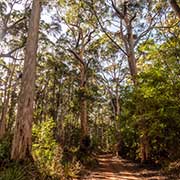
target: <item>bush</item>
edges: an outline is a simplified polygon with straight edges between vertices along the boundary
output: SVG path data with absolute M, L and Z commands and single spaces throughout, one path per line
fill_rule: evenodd
M 36 123 L 33 127 L 33 139 L 32 152 L 33 158 L 39 169 L 41 173 L 45 175 L 46 176 L 50 176 L 56 178 L 61 178 L 63 175 L 63 171 L 62 166 L 60 163 L 62 156 L 62 150 L 55 140 L 53 134 L 53 130 L 55 126 L 55 124 L 53 120 L 51 118 L 50 120 L 37 124 Z
M 24 170 L 21 166 L 13 165 L 15 166 L 10 167 L 6 169 L 0 173 L 0 180 L 26 180 L 26 174 Z
M 10 157 L 11 143 L 11 139 L 13 138 L 9 135 L 6 135 L 0 142 L 0 164 L 4 163 L 8 161 L 9 161 Z
M 80 172 L 82 168 L 82 166 L 80 162 L 75 160 L 71 161 L 73 162 L 69 162 L 65 163 L 64 168 L 64 177 L 67 179 L 77 178 L 79 173 L 80 173 Z
M 168 174 L 169 179 L 175 180 L 180 179 L 180 170 L 179 172 L 180 166 L 180 159 L 175 160 L 177 161 L 171 162 L 167 165 L 169 166 L 164 167 L 164 171 L 167 176 Z
M 71 179 L 77 175 L 80 171 L 81 167 L 81 165 L 76 159 L 76 154 L 77 148 L 67 148 L 64 152 L 58 143 L 56 141 L 54 137 L 53 130 L 55 128 L 55 124 L 53 120 L 51 118 L 50 120 L 34 125 L 33 130 L 33 137 L 32 154 L 36 164 L 40 172 L 44 175 L 44 179 L 58 179 L 64 180 Z

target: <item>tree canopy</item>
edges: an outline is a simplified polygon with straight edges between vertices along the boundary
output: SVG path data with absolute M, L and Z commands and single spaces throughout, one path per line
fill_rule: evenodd
M 34 174 L 54 178 L 69 178 L 76 177 L 83 165 L 96 165 L 96 160 L 92 157 L 94 153 L 104 153 L 117 151 L 121 157 L 128 158 L 143 163 L 149 162 L 169 168 L 171 164 L 180 160 L 180 22 L 180 2 L 175 0 L 164 1 L 160 0 L 83 0 L 56 0 L 52 1 L 38 0 L 0 0 L 0 136 L 0 176 L 6 178 L 11 162 L 29 161 L 38 168 Z M 17 169 L 22 175 L 21 164 L 17 164 Z M 5 163 L 6 167 L 2 168 Z

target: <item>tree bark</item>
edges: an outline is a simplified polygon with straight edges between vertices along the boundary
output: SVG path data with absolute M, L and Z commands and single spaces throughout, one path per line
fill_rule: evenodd
M 14 131 L 13 141 L 12 144 L 11 159 L 19 160 L 21 159 L 23 160 L 27 158 L 31 153 L 32 137 L 32 133 L 33 111 L 33 106 L 35 90 L 36 62 L 36 57 L 38 45 L 38 38 L 40 15 L 40 11 L 41 7 L 40 0 L 33 0 L 32 10 L 30 20 L 27 41 L 26 48 L 24 65 L 22 81 L 21 90 L 18 103 L 17 115 L 16 119 L 16 123 Z
M 149 142 L 146 132 L 140 139 L 140 149 L 141 163 L 143 163 L 149 160 Z
M 87 100 L 85 96 L 83 95 L 84 96 L 80 97 L 80 117 L 81 123 L 82 137 L 86 136 L 87 134 L 88 136 L 88 119 L 87 104 Z M 80 88 L 81 88 L 86 91 L 86 85 L 87 81 L 86 83 L 87 79 L 85 69 L 85 68 L 82 64 L 81 69 L 81 79 Z
M 119 83 L 120 82 L 116 81 L 116 94 L 115 98 L 116 104 L 115 119 L 115 125 L 116 131 L 119 131 L 120 126 L 119 128 L 119 122 L 120 108 L 120 104 L 119 99 L 120 101 L 119 91 L 118 93 L 120 86 L 119 88 Z
M 177 2 L 175 1 L 177 0 L 169 0 L 169 2 L 172 8 L 175 12 L 179 18 L 180 20 L 180 7 L 179 7 Z
M 81 97 L 80 107 L 81 109 L 81 113 L 80 111 L 81 115 L 80 116 L 81 122 L 82 136 L 86 136 L 88 134 L 87 121 L 87 102 L 85 98 L 83 97 Z
M 85 47 L 81 48 L 80 52 L 78 53 L 72 50 L 69 50 L 74 56 L 80 64 L 79 63 L 80 75 L 80 83 L 79 87 L 83 92 L 82 96 L 80 98 L 80 103 L 79 101 L 80 107 L 80 117 L 81 129 L 82 135 L 81 139 L 82 139 L 88 135 L 88 115 L 87 104 L 87 100 L 84 93 L 86 93 L 87 83 L 87 75 L 86 71 L 87 69 L 86 64 L 83 58 L 84 54 L 84 48 Z
M 136 60 L 134 46 L 133 31 L 132 23 L 126 16 L 124 20 L 125 21 L 127 32 L 127 36 L 125 40 L 124 41 L 126 49 L 128 62 L 131 76 L 132 78 L 133 83 L 136 84 L 137 69 Z
M 8 91 L 8 84 L 9 74 L 8 72 L 7 79 L 5 84 L 4 99 L 2 109 L 0 121 L 0 138 L 1 140 L 4 136 L 6 132 L 6 116 L 8 109 L 8 107 L 9 97 L 7 97 Z
M 12 82 L 13 76 L 15 69 L 15 64 L 14 62 L 12 69 L 9 69 L 9 71 L 6 84 L 5 85 L 4 101 L 2 109 L 1 117 L 0 122 L 0 138 L 1 140 L 4 136 L 6 132 L 7 126 L 7 117 L 8 109 L 10 98 L 10 96 L 11 90 L 10 90 Z

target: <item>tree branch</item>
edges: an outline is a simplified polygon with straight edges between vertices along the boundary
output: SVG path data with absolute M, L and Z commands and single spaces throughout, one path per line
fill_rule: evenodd
M 25 43 L 24 41 L 22 44 L 22 45 L 15 48 L 14 49 L 7 53 L 2 53 L 1 52 L 0 57 L 6 57 L 10 58 L 15 59 L 13 55 L 12 54 L 18 50 L 19 50 L 24 47 Z
M 15 22 L 11 25 L 7 27 L 7 30 L 14 28 L 17 24 L 24 20 L 26 17 L 25 16 Z
M 169 2 L 172 8 L 175 12 L 179 18 L 180 20 L 180 7 L 179 7 L 177 2 L 175 1 L 177 0 L 169 0 Z
M 98 23 L 100 26 L 100 27 L 104 33 L 111 41 L 116 47 L 116 48 L 121 50 L 126 56 L 127 54 L 123 48 L 112 38 L 114 37 L 111 37 L 103 26 L 97 14 L 95 8 L 94 10 L 93 4 L 89 4 L 88 2 L 88 4 L 92 10 L 94 15 L 95 15 L 96 20 L 97 18 Z
M 85 66 L 85 64 L 83 60 L 79 55 L 80 54 L 77 54 L 74 50 L 70 49 L 68 49 L 69 52 L 74 55 L 74 57 L 78 60 L 79 60 L 80 63 L 84 66 Z
M 120 12 L 119 9 L 118 9 L 113 1 L 114 0 L 111 0 L 111 3 L 113 8 L 119 17 L 120 19 L 124 19 L 124 17 L 123 13 Z

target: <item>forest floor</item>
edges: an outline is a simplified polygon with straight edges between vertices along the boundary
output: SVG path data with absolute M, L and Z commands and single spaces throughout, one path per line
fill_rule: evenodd
M 111 155 L 111 154 L 108 154 L 104 155 L 100 155 L 96 158 L 98 159 L 99 163 L 98 167 L 92 170 L 87 170 L 87 174 L 80 178 L 82 180 L 168 180 L 169 178 L 163 175 L 162 174 L 160 170 L 154 167 L 143 166 L 134 162 L 117 157 Z

